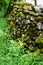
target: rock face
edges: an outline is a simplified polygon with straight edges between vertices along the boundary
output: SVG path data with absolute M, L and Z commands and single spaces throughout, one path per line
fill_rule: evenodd
M 14 2 L 13 1 L 10 5 L 8 17 L 9 23 L 9 30 L 11 34 L 12 32 L 13 38 L 13 39 L 17 39 L 22 37 L 24 37 L 24 38 L 27 44 L 28 42 L 28 45 L 30 40 L 32 44 L 33 41 L 35 45 L 37 43 L 35 41 L 38 36 L 40 36 L 41 32 L 43 35 L 43 9 L 36 7 L 38 6 L 33 6 L 32 4 L 26 3 Z M 27 39 L 25 39 L 26 36 Z M 22 35 L 23 33 L 23 36 Z M 40 41 L 40 40 L 39 39 L 39 41 Z M 41 44 L 41 43 L 40 42 L 40 44 Z

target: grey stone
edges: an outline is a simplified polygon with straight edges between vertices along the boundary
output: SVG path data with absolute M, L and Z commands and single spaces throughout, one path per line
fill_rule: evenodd
M 37 25 L 37 29 L 40 29 L 38 30 L 42 29 L 42 23 L 40 21 Z

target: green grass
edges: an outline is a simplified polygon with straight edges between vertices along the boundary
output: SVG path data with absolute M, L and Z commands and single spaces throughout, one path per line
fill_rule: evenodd
M 4 37 L 1 37 L 0 39 L 1 43 L 0 44 L 1 53 L 0 51 L 0 65 L 43 65 L 43 55 L 39 53 L 41 52 L 38 50 L 36 52 L 32 53 L 28 52 L 28 54 L 24 54 L 24 50 L 23 47 L 19 46 L 17 42 L 12 40 L 9 40 L 7 43 L 6 40 L 7 40 L 5 35 L 4 33 Z M 2 38 L 3 40 L 2 42 L 1 40 Z M 4 40 L 4 44 L 3 42 Z
M 25 54 L 23 45 L 22 47 L 14 40 L 10 39 L 6 32 L 7 26 L 7 19 L 5 18 L 0 18 L 0 65 L 43 65 L 43 54 L 40 53 L 40 50 L 38 50 L 33 53 L 32 53 L 28 51 L 28 52 L 29 53 Z
M 4 31 L 5 29 L 6 31 L 7 25 L 7 19 L 5 18 L 0 18 L 0 29 Z

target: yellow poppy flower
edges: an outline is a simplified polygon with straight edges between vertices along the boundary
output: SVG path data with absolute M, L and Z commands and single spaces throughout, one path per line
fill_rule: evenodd
M 25 44 L 21 41 L 19 42 L 20 46 L 23 46 Z
M 22 34 L 22 38 L 23 37 L 26 35 Z

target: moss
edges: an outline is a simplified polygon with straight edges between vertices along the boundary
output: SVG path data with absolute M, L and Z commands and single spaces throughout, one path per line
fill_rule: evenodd
M 15 25 L 14 24 L 11 20 L 10 25 L 11 27 Z
M 31 14 L 37 14 L 33 11 L 28 12 Z
M 41 16 L 38 16 L 38 18 L 41 18 Z
M 28 10 L 24 10 L 25 13 L 29 13 L 29 11 Z
M 41 50 L 41 53 L 43 53 L 43 47 Z
M 43 38 L 40 39 L 40 40 L 43 45 Z
M 21 9 L 16 10 L 19 12 L 23 10 Z
M 19 8 L 19 6 L 17 5 L 15 5 L 14 8 Z
M 22 15 L 24 13 L 20 12 L 19 11 L 19 15 Z
M 39 37 L 37 37 L 35 41 L 37 43 L 42 43 L 43 45 L 43 38 Z
M 28 21 L 30 17 L 29 16 L 28 14 L 26 17 L 26 18 Z
M 23 19 L 21 18 L 20 16 L 18 19 L 19 21 Z
M 42 30 L 39 30 L 37 29 L 37 24 L 38 24 L 38 22 L 41 22 L 42 21 L 42 17 L 39 15 L 39 12 L 36 13 L 35 11 L 35 9 L 33 5 L 31 5 L 30 3 L 24 3 L 24 2 L 15 2 L 15 3 L 13 3 L 13 8 L 10 14 L 9 14 L 9 17 L 10 17 L 10 23 L 12 21 L 12 23 L 10 24 L 10 31 L 12 33 L 12 31 L 16 31 L 16 34 L 14 34 L 14 32 L 13 32 L 13 36 L 16 36 L 12 39 L 21 38 L 21 37 L 23 38 L 24 42 L 26 41 L 27 46 L 30 46 L 28 44 L 31 44 L 29 42 L 31 40 L 31 43 L 33 45 L 37 44 L 36 46 L 39 47 L 39 46 L 43 46 L 43 38 L 40 37 L 38 37 L 40 35 L 40 33 L 42 33 Z M 23 37 L 22 37 L 22 34 L 24 34 Z M 13 27 L 11 28 L 11 26 Z M 24 35 L 26 35 L 25 37 Z M 29 10 L 30 7 L 30 10 Z M 42 13 L 40 12 L 40 13 Z M 14 23 L 12 24 L 12 23 Z

